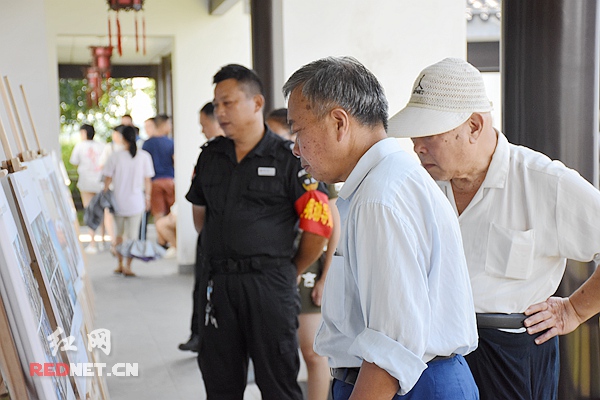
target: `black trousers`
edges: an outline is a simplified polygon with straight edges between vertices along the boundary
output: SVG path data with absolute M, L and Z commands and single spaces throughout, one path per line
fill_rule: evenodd
M 203 376 L 208 400 L 242 400 L 246 385 L 249 356 L 253 361 L 255 372 L 255 379 L 264 400 L 302 400 L 302 393 L 297 381 L 297 377 L 300 365 L 296 332 L 298 325 L 297 317 L 300 310 L 300 304 L 296 283 L 296 267 L 291 263 L 285 266 L 246 273 L 218 274 L 210 274 L 214 283 L 212 297 L 218 328 L 212 325 L 204 326 L 204 321 L 199 325 L 201 342 L 198 357 L 198 363 Z M 206 305 L 206 280 L 202 279 L 199 303 L 202 311 Z
M 206 284 L 207 276 L 203 271 L 201 257 L 197 255 L 194 271 L 194 287 L 192 295 L 193 301 L 191 325 L 191 332 L 193 336 L 199 334 L 200 324 L 204 324 L 204 310 L 201 306 L 201 300 L 200 296 L 206 296 Z M 204 288 L 204 293 L 201 292 L 202 285 Z
M 509 333 L 494 329 L 487 329 L 479 328 L 479 344 L 477 349 L 465 357 L 468 363 L 480 393 L 481 400 L 553 400 L 557 398 L 559 366 L 558 336 L 541 345 L 535 344 L 534 339 L 539 335 L 530 335 L 526 333 Z

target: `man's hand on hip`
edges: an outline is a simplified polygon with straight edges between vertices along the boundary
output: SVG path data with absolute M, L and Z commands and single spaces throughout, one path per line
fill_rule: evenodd
M 545 331 L 544 333 L 535 339 L 535 343 L 539 345 L 558 335 L 563 335 L 574 331 L 583 321 L 578 314 L 568 298 L 554 297 L 550 297 L 546 301 L 529 306 L 525 312 L 528 318 L 523 322 L 529 334 L 534 334 Z

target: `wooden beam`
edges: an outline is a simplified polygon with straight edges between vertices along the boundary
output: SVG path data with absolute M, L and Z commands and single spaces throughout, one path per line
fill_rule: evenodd
M 263 84 L 265 103 L 263 111 L 267 113 L 271 111 L 274 103 L 273 55 L 273 34 L 272 30 L 273 20 L 273 9 L 272 0 L 251 0 L 251 19 L 252 41 L 252 50 L 253 68 L 260 78 Z

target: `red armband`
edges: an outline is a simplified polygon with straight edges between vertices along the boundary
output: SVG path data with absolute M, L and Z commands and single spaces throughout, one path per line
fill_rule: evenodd
M 305 231 L 310 232 L 328 238 L 330 237 L 333 227 L 333 223 L 327 195 L 317 190 L 311 190 L 304 193 L 295 203 L 295 207 L 300 219 L 299 228 Z

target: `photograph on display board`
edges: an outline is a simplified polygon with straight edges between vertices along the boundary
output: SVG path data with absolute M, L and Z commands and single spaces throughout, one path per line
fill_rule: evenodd
M 39 285 L 34 277 L 30 267 L 29 259 L 18 235 L 13 242 L 13 247 L 19 263 L 21 275 L 25 284 L 34 315 L 38 326 L 42 317 L 43 305 L 42 299 L 39 292 Z
M 62 323 L 62 327 L 66 332 L 70 334 L 74 315 L 74 309 L 67 294 L 66 285 L 61 273 L 58 273 L 58 268 L 51 282 L 51 290 L 54 297 L 57 301 L 58 310 Z
M 59 267 L 59 263 L 42 214 L 40 213 L 31 225 L 33 236 L 34 245 L 38 248 L 50 287 L 57 306 L 60 320 L 61 327 L 67 332 L 71 332 L 71 325 L 74 313 L 73 306 L 68 294 L 68 290 L 62 271 Z
M 68 289 L 68 293 L 73 304 L 77 303 L 77 296 L 75 286 L 77 283 L 79 278 L 76 277 L 77 271 L 72 269 L 68 268 L 68 261 L 65 260 L 64 254 L 60 249 L 60 244 L 58 243 L 59 237 L 56 232 L 54 222 L 50 220 L 47 223 L 49 233 L 58 257 L 59 263 L 58 263 L 62 271 L 62 275 L 64 278 Z
M 49 171 L 49 182 L 53 198 L 56 205 L 57 214 L 50 217 L 57 222 L 57 226 L 60 227 L 60 231 L 65 239 L 61 242 L 61 246 L 68 255 L 70 261 L 69 265 L 73 270 L 73 276 L 77 276 L 78 266 L 83 263 L 83 258 L 80 249 L 79 242 L 69 216 L 69 209 L 67 206 L 68 201 L 64 196 L 64 192 L 61 187 L 55 171 Z
M 32 243 L 34 253 L 40 268 L 44 273 L 44 283 L 49 294 L 51 303 L 59 325 L 69 334 L 73 328 L 72 320 L 77 304 L 73 286 L 70 276 L 65 279 L 63 272 L 69 268 L 61 268 L 57 252 L 61 249 L 55 249 L 48 225 L 42 211 L 42 206 L 38 200 L 45 197 L 39 193 L 40 187 L 35 185 L 35 181 L 32 177 L 33 171 L 28 169 L 8 176 L 12 191 L 16 199 L 16 204 L 25 221 L 24 225 Z M 77 332 L 80 327 L 75 327 Z M 73 303 L 71 299 L 75 299 Z
M 83 309 L 77 298 L 72 277 L 70 273 L 70 268 L 66 266 L 65 258 L 59 255 L 62 251 L 59 246 L 54 246 L 57 242 L 56 235 L 52 228 L 54 222 L 47 216 L 51 213 L 43 202 L 48 198 L 42 191 L 39 176 L 34 176 L 39 172 L 32 168 L 8 175 L 11 188 L 11 193 L 14 197 L 20 214 L 24 221 L 24 227 L 31 241 L 33 252 L 32 256 L 36 259 L 43 276 L 45 289 L 49 297 L 49 302 L 52 310 L 46 310 L 53 313 L 56 325 L 64 331 L 64 337 L 72 337 L 74 343 L 82 344 L 73 351 L 65 351 L 70 362 L 88 362 L 88 357 L 84 338 L 81 333 L 81 329 L 83 322 Z M 75 379 L 76 388 L 79 393 L 86 393 L 86 379 Z M 51 186 L 46 186 L 51 190 Z
M 39 252 L 40 260 L 39 264 L 43 266 L 48 282 L 50 282 L 55 271 L 58 267 L 58 260 L 52 241 L 48 232 L 47 226 L 41 213 L 40 212 L 31 224 L 31 230 L 33 234 L 32 240 L 34 240 Z
M 40 327 L 38 331 L 40 340 L 43 345 L 44 351 L 46 358 L 46 362 L 51 363 L 59 363 L 63 362 L 60 358 L 58 353 L 53 354 L 48 338 L 53 332 L 51 328 L 50 323 L 45 311 L 43 311 L 44 317 L 40 322 Z M 55 389 L 59 399 L 66 399 L 67 397 L 69 383 L 67 377 L 54 376 Z
M 59 353 L 53 354 L 47 337 L 52 334 L 50 319 L 47 315 L 39 289 L 40 284 L 35 277 L 31 268 L 31 259 L 26 245 L 27 241 L 22 236 L 18 229 L 3 188 L 0 186 L 0 235 L 3 239 L 0 243 L 0 291 L 6 308 L 12 335 L 19 344 L 19 357 L 25 371 L 30 363 L 59 363 L 64 362 Z M 35 398 L 41 398 L 67 400 L 75 398 L 71 383 L 68 376 L 34 377 L 27 376 L 29 390 L 35 390 Z
M 16 236 L 13 245 L 18 260 L 20 265 L 20 270 L 30 302 L 33 313 L 35 318 L 39 340 L 44 350 L 45 358 L 44 362 L 51 363 L 61 363 L 62 361 L 57 354 L 53 354 L 47 337 L 52 334 L 52 331 L 48 317 L 43 307 L 42 299 L 39 292 L 39 286 L 29 266 L 28 257 L 18 235 Z M 67 387 L 69 384 L 66 377 L 57 376 L 53 376 L 53 381 L 58 399 L 67 399 Z
M 39 159 L 31 161 L 26 164 L 31 171 L 38 188 L 37 193 L 43 196 L 40 201 L 52 239 L 55 244 L 59 262 L 65 276 L 72 285 L 78 286 L 79 276 L 83 270 L 83 259 L 74 227 L 70 219 L 66 200 L 63 196 L 64 192 L 59 185 L 56 175 L 54 164 L 48 156 L 43 159 Z
M 44 161 L 47 167 L 47 169 L 55 171 L 55 175 L 58 180 L 58 187 L 62 190 L 60 190 L 62 197 L 64 200 L 64 205 L 67 209 L 69 218 L 72 224 L 78 224 L 77 212 L 69 186 L 71 182 L 63 160 L 53 151 L 50 157 L 43 157 Z
M 63 171 L 59 168 L 55 153 L 51 156 L 47 156 L 42 159 L 47 170 L 50 171 L 51 181 L 56 190 L 55 192 L 61 206 L 62 213 L 66 213 L 67 220 L 73 221 L 77 221 L 77 213 L 69 187 L 70 182 L 65 182 L 63 175 Z M 60 163 L 64 166 L 61 159 Z M 66 175 L 66 168 L 64 172 Z

